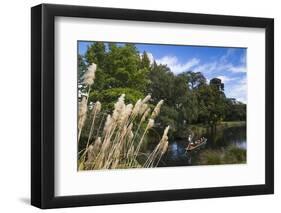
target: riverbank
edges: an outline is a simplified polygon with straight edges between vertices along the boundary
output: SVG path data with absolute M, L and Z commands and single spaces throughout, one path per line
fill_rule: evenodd
M 216 129 L 218 130 L 226 128 L 235 127 L 246 126 L 246 121 L 222 121 L 216 125 Z M 191 124 L 189 127 L 191 131 L 194 131 L 198 133 L 203 133 L 207 131 L 210 127 L 208 125 L 204 124 Z
M 246 163 L 246 150 L 242 148 L 240 148 L 234 145 L 231 145 L 230 147 L 224 148 L 212 150 L 213 149 L 204 150 L 200 153 L 198 159 L 199 159 L 197 163 L 199 165 L 209 165 L 228 164 L 239 164 Z
M 218 126 L 227 127 L 233 127 L 246 126 L 246 121 L 224 121 L 219 124 L 218 125 Z

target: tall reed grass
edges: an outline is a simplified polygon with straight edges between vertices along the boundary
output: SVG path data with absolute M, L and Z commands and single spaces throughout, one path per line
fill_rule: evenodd
M 97 117 L 104 117 L 104 112 L 103 114 L 101 104 L 98 100 L 90 109 L 88 102 L 88 98 L 91 86 L 94 82 L 96 65 L 92 64 L 84 75 L 84 84 L 88 89 L 87 95 L 83 97 L 79 104 L 78 123 L 78 146 L 81 141 L 81 135 L 82 131 L 86 131 L 87 138 L 87 142 L 80 155 L 78 153 L 78 170 L 108 169 L 125 168 L 153 167 L 157 166 L 168 147 L 168 136 L 169 126 L 167 126 L 163 133 L 162 137 L 158 144 L 151 153 L 142 153 L 141 151 L 148 132 L 154 125 L 154 120 L 160 112 L 161 105 L 164 103 L 161 99 L 151 113 L 151 109 L 148 103 L 152 96 L 148 95 L 143 99 L 139 99 L 135 104 L 125 104 L 125 94 L 122 94 L 118 99 L 114 106 L 114 110 L 111 114 L 107 114 L 104 122 L 103 119 L 97 119 Z M 86 119 L 90 119 L 90 128 L 83 130 Z M 139 163 L 138 158 L 141 155 L 145 156 L 145 162 Z

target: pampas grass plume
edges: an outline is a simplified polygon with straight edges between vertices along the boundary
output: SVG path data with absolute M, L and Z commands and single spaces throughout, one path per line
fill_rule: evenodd
M 97 68 L 96 64 L 92 63 L 88 68 L 84 75 L 83 79 L 84 77 L 84 79 L 83 83 L 87 85 L 87 86 L 91 86 L 94 82 L 96 69 Z

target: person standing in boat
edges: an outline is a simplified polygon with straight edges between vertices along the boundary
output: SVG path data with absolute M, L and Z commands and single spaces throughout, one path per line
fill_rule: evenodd
M 194 142 L 192 140 L 193 137 L 191 133 L 188 137 L 188 143 L 189 141 L 188 145 L 194 145 Z

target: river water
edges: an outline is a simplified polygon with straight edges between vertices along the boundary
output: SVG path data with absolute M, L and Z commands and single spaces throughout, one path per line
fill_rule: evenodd
M 198 156 L 202 150 L 210 150 L 210 151 L 219 149 L 226 148 L 232 145 L 247 150 L 246 137 L 246 126 L 242 126 L 238 127 L 223 128 L 214 132 L 204 132 L 201 136 L 207 138 L 207 144 L 199 149 L 187 153 L 185 149 L 188 143 L 186 140 L 179 140 L 170 142 L 169 147 L 167 153 L 163 156 L 161 161 L 158 166 L 179 166 L 198 165 Z

